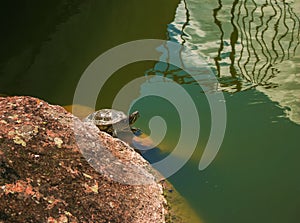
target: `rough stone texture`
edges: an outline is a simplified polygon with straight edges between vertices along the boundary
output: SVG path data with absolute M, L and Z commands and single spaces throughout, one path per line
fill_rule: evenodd
M 125 143 L 106 134 L 98 131 L 96 127 L 90 124 L 82 122 L 59 106 L 53 106 L 39 99 L 30 97 L 0 97 L 0 222 L 121 222 L 154 223 L 165 222 L 165 203 L 161 185 L 156 183 L 151 167 L 141 156 Z

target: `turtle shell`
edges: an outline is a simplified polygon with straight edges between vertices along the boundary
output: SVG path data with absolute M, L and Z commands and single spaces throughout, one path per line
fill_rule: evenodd
M 100 130 L 105 131 L 110 133 L 113 131 L 112 126 L 116 127 L 119 129 L 125 128 L 128 121 L 128 117 L 122 111 L 118 111 L 113 109 L 101 109 L 91 114 L 84 119 L 84 121 L 86 121 L 93 122 Z

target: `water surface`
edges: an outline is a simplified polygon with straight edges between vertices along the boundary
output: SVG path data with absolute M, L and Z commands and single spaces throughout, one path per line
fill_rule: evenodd
M 201 124 L 201 131 L 195 152 L 186 165 L 169 179 L 190 204 L 204 222 L 210 223 L 273 222 L 299 222 L 300 192 L 299 162 L 300 104 L 300 49 L 299 44 L 300 6 L 298 1 L 259 0 L 219 0 L 209 1 L 184 0 L 180 1 L 155 1 L 139 3 L 138 1 L 96 1 L 80 2 L 52 1 L 45 5 L 30 6 L 25 3 L 19 7 L 7 2 L 1 15 L 5 17 L 1 40 L 2 50 L 0 60 L 0 93 L 36 96 L 56 104 L 71 104 L 76 84 L 84 70 L 97 56 L 114 46 L 132 40 L 147 38 L 156 38 L 167 39 L 185 46 L 189 49 L 189 54 L 181 54 L 182 63 L 187 67 L 195 66 L 204 60 L 207 68 L 217 77 L 219 84 L 203 89 L 186 73 L 167 64 L 152 62 L 141 62 L 126 66 L 111 77 L 99 94 L 98 108 L 111 106 L 114 97 L 125 84 L 134 78 L 152 75 L 168 77 L 178 83 L 189 93 L 198 111 Z M 174 106 L 163 98 L 147 97 L 136 102 L 131 109 L 138 109 L 142 115 L 136 125 L 147 133 L 151 134 L 148 123 L 152 116 L 160 116 L 165 119 L 168 129 L 165 137 L 157 149 L 144 154 L 152 163 L 167 156 L 177 144 L 181 132 L 180 119 L 184 122 L 188 117 L 180 117 Z M 218 155 L 208 168 L 199 172 L 198 165 L 209 136 L 211 125 L 211 114 L 205 92 L 223 92 L 227 109 L 227 119 L 226 134 Z M 147 88 L 147 84 L 142 84 L 132 95 L 138 98 L 142 90 Z M 202 78 L 206 71 L 200 69 L 197 77 Z M 184 158 L 184 147 L 178 155 L 178 159 Z M 189 131 L 193 131 L 193 125 Z
M 300 153 L 299 149 L 300 117 L 299 113 L 300 103 L 299 85 L 300 69 L 299 29 L 300 25 L 299 14 L 299 2 L 277 1 L 204 1 L 188 0 L 179 2 L 174 21 L 168 25 L 168 32 L 170 39 L 188 47 L 192 53 L 182 56 L 182 60 L 188 66 L 197 63 L 201 58 L 205 58 L 208 64 L 218 78 L 220 85 L 216 87 L 214 91 L 223 91 L 226 102 L 228 119 L 225 138 L 217 157 L 211 165 L 203 171 L 199 171 L 197 167 L 206 142 L 210 127 L 209 114 L 204 107 L 208 107 L 204 95 L 192 89 L 193 83 L 186 81 L 186 74 L 176 71 L 166 72 L 165 75 L 185 86 L 195 100 L 200 115 L 202 131 L 198 146 L 192 158 L 188 164 L 170 179 L 191 203 L 205 222 L 299 222 L 299 215 L 297 209 L 300 203 L 299 194 L 300 179 L 297 172 L 300 166 L 298 159 Z M 157 74 L 161 75 L 160 69 Z

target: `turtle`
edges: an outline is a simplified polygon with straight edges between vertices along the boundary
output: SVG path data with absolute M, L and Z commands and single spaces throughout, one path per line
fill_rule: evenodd
M 139 115 L 140 116 L 138 111 L 135 111 L 129 115 L 129 118 L 124 112 L 113 109 L 102 109 L 97 111 L 96 111 L 87 116 L 84 120 L 85 121 L 94 123 L 100 130 L 106 132 L 114 137 L 117 137 L 117 133 L 120 132 L 127 132 L 131 130 L 134 133 L 138 131 L 138 129 L 130 126 L 138 119 Z

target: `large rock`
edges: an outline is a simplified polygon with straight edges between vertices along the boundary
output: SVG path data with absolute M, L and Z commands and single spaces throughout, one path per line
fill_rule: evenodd
M 161 185 L 157 183 L 150 165 L 137 153 L 125 143 L 106 134 L 98 131 L 96 127 L 88 123 L 84 123 L 61 107 L 51 105 L 39 99 L 30 97 L 0 97 L 0 222 L 121 222 L 154 223 L 165 222 L 165 203 Z

